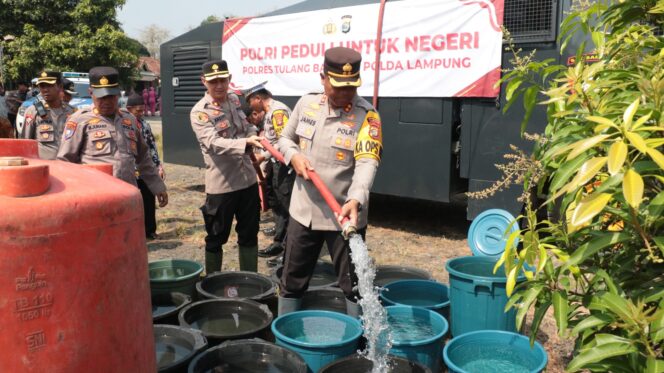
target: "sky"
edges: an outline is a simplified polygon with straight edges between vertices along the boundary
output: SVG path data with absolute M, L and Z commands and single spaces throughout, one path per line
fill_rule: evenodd
M 211 15 L 221 18 L 228 15 L 237 16 L 255 16 L 298 3 L 304 0 L 127 0 L 125 5 L 118 13 L 118 19 L 125 33 L 136 39 L 140 38 L 141 30 L 150 25 L 154 24 L 170 31 L 170 39 L 180 35 L 200 25 L 201 21 Z

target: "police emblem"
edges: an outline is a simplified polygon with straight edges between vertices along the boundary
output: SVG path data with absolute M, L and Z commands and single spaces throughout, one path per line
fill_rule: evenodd
M 352 16 L 350 15 L 345 15 L 341 17 L 342 21 L 341 31 L 344 33 L 348 33 L 349 32 L 351 28 L 351 24 Z
M 41 74 L 41 77 L 44 78 L 48 76 L 47 72 L 45 71 L 44 70 Z
M 67 140 L 71 138 L 74 134 L 76 130 L 77 126 L 77 123 L 72 121 L 66 123 L 65 128 L 64 136 L 65 140 Z
M 199 112 L 197 116 L 198 120 L 202 122 L 207 122 L 209 121 L 209 117 L 206 113 L 202 112 Z
M 220 67 L 216 64 L 213 64 L 211 67 L 213 71 L 217 71 L 219 68 Z
M 374 139 L 377 140 L 379 139 L 379 128 L 375 126 L 370 126 L 369 132 L 369 136 Z
M 323 34 L 328 35 L 334 34 L 336 32 L 337 28 L 337 27 L 331 19 L 323 26 Z
M 99 81 L 100 84 L 103 85 L 107 85 L 109 82 L 108 78 L 107 78 L 104 76 L 102 76 Z

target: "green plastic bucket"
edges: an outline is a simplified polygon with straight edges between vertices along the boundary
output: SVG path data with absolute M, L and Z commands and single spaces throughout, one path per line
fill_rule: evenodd
M 459 257 L 446 262 L 446 268 L 449 274 L 450 296 L 450 320 L 452 336 L 457 336 L 468 332 L 480 330 L 500 330 L 516 332 L 515 318 L 516 312 L 513 308 L 507 312 L 503 310 L 508 301 L 508 297 L 505 290 L 507 280 L 502 266 L 494 275 L 493 270 L 497 259 L 488 257 Z M 525 280 L 525 276 L 518 276 L 517 283 Z
M 151 291 L 153 295 L 179 292 L 194 297 L 196 293 L 196 283 L 199 279 L 203 269 L 202 265 L 194 261 L 179 259 L 166 259 L 150 262 L 148 267 Z

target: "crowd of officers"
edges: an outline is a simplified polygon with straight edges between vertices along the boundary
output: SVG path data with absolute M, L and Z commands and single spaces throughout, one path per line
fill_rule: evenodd
M 279 315 L 298 310 L 312 276 L 322 247 L 325 243 L 338 277 L 338 282 L 347 299 L 347 313 L 359 314 L 356 274 L 351 263 L 349 242 L 340 225 L 342 220 L 349 219 L 351 228 L 364 236 L 367 224 L 369 193 L 379 164 L 382 151 L 382 133 L 380 117 L 372 105 L 359 96 L 361 54 L 351 49 L 339 47 L 326 50 L 320 77 L 324 92 L 302 96 L 293 109 L 273 98 L 265 82 L 242 92 L 245 103 L 229 87 L 232 76 L 226 61 L 216 60 L 203 63 L 201 81 L 206 88 L 205 96 L 191 109 L 190 120 L 205 161 L 205 202 L 201 208 L 205 227 L 205 267 L 207 275 L 222 269 L 223 246 L 227 243 L 234 220 L 238 238 L 240 270 L 257 271 L 259 255 L 268 257 L 283 254 L 283 269 L 279 287 Z M 31 106 L 26 112 L 23 137 L 38 140 L 40 157 L 79 163 L 111 163 L 116 177 L 141 188 L 145 199 L 152 200 L 152 221 L 154 217 L 154 195 L 163 208 L 168 202 L 164 176 L 151 132 L 142 117 L 142 99 L 130 97 L 127 110 L 120 109 L 118 103 L 120 92 L 117 70 L 110 67 L 94 67 L 89 74 L 93 108 L 77 111 L 61 100 L 62 82 L 59 72 L 45 71 L 39 75 L 38 84 L 44 103 Z M 273 243 L 262 250 L 257 249 L 261 203 L 258 180 L 261 169 L 268 175 L 264 195 L 273 211 L 276 227 Z M 315 171 L 342 207 L 340 215 L 333 213 L 311 181 L 308 172 Z M 266 140 L 283 155 L 286 164 L 281 164 L 261 145 Z M 149 208 L 146 204 L 146 236 L 155 232 L 148 222 Z

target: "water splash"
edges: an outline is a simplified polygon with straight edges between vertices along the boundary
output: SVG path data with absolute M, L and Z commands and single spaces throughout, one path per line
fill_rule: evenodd
M 358 278 L 358 287 L 361 298 L 358 302 L 362 310 L 361 320 L 363 324 L 364 332 L 364 336 L 367 341 L 367 348 L 361 353 L 368 359 L 373 362 L 373 366 L 372 373 L 380 373 L 389 371 L 388 360 L 387 355 L 392 345 L 390 331 L 387 317 L 387 313 L 380 303 L 379 298 L 379 289 L 374 286 L 374 280 L 376 275 L 376 271 L 373 262 L 368 253 L 368 248 L 358 233 L 350 237 L 351 258 Z

